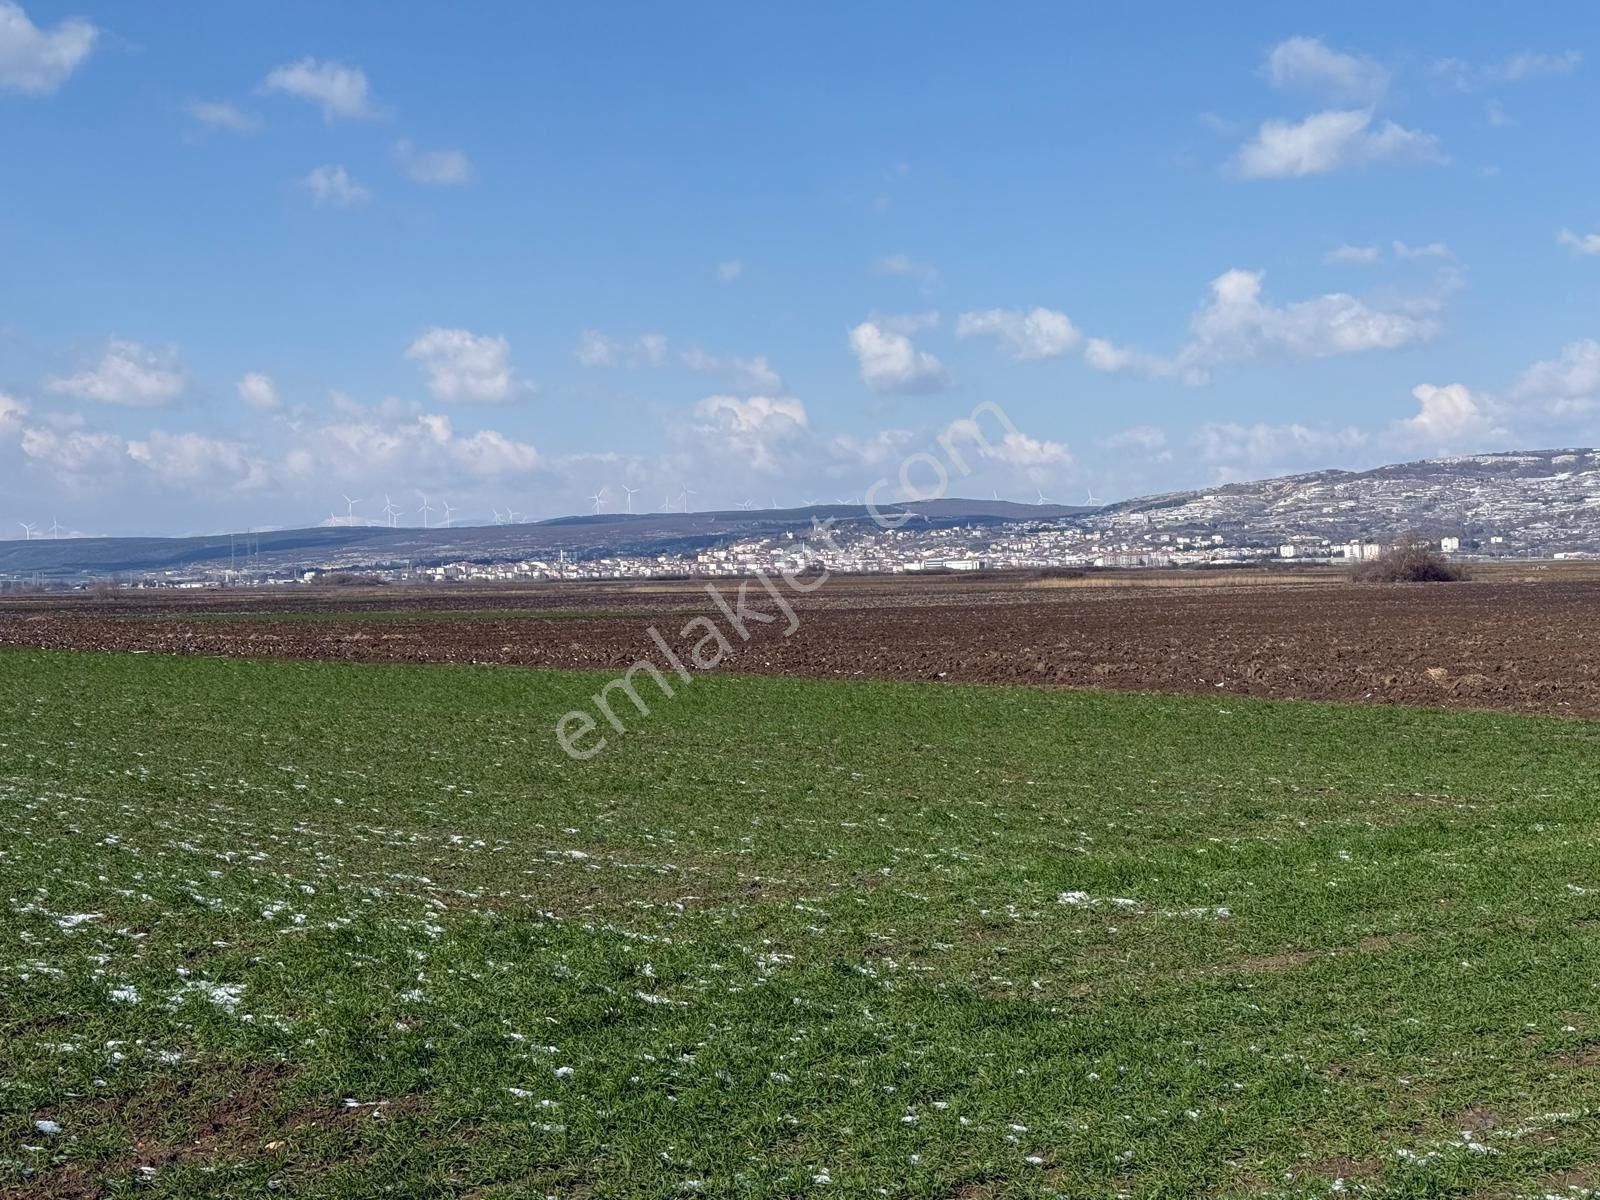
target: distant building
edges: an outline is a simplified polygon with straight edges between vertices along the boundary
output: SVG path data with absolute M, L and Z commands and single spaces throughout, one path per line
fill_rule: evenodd
M 1460 538 L 1455 536 L 1450 536 L 1441 538 L 1440 543 L 1441 552 L 1450 553 L 1460 552 Z

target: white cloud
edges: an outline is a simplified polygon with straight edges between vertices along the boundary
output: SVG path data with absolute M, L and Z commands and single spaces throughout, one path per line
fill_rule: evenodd
M 133 462 L 149 470 L 163 483 L 251 488 L 262 486 L 268 478 L 263 465 L 250 459 L 241 444 L 214 439 L 194 432 L 171 434 L 156 430 L 143 439 L 127 441 L 126 453 Z
M 1517 399 L 1554 402 L 1559 406 L 1575 401 L 1587 401 L 1600 398 L 1600 343 L 1592 339 L 1584 339 L 1566 344 L 1559 359 L 1537 362 L 1525 371 L 1511 392 Z
M 353 179 L 343 165 L 329 164 L 315 168 L 304 177 L 301 184 L 309 193 L 318 207 L 354 207 L 366 204 L 372 197 L 371 191 Z
M 503 337 L 478 335 L 467 330 L 433 327 L 420 334 L 404 353 L 406 358 L 420 363 L 428 373 L 430 391 L 439 399 L 449 401 L 505 401 L 528 388 L 517 379 L 511 367 L 509 342 Z
M 1462 384 L 1442 385 L 1420 384 L 1411 391 L 1420 406 L 1416 415 L 1396 423 L 1395 432 L 1404 440 L 1427 447 L 1432 451 L 1464 448 L 1466 442 L 1484 437 L 1496 432 L 1490 413 L 1494 403 L 1487 398 L 1476 396 Z
M 1508 82 L 1520 82 L 1551 75 L 1568 74 L 1575 70 L 1582 60 L 1582 54 L 1576 51 L 1567 51 L 1559 54 L 1526 52 L 1514 54 L 1503 62 L 1487 68 L 1487 74 L 1490 79 Z
M 720 262 L 716 269 L 719 282 L 730 283 L 740 279 L 746 267 L 742 260 L 734 259 Z
M 316 104 L 322 109 L 324 120 L 329 123 L 341 119 L 373 119 L 379 115 L 371 101 L 368 80 L 363 70 L 336 62 L 307 57 L 293 63 L 280 66 L 269 73 L 262 86 L 264 92 L 285 94 Z
M 91 54 L 100 31 L 92 24 L 80 18 L 67 18 L 48 31 L 35 26 L 21 6 L 11 0 L 0 0 L 0 88 L 32 95 L 47 95 L 55 92 Z
M 1445 87 L 1465 92 L 1495 84 L 1526 82 L 1537 78 L 1572 73 L 1582 61 L 1582 55 L 1576 51 L 1557 53 L 1539 53 L 1524 51 L 1497 62 L 1481 65 L 1474 65 L 1458 58 L 1446 58 L 1435 61 L 1431 69 L 1436 81 Z
M 718 442 L 754 470 L 769 472 L 777 467 L 781 446 L 809 430 L 809 419 L 803 403 L 794 398 L 761 396 L 742 398 L 726 395 L 714 395 L 695 405 L 696 433 Z
M 904 254 L 895 254 L 882 257 L 876 260 L 873 265 L 874 272 L 881 275 L 909 278 L 918 281 L 925 287 L 933 287 L 938 281 L 938 271 L 932 266 L 917 262 Z
M 610 367 L 618 364 L 622 351 L 620 343 L 615 339 L 597 330 L 587 329 L 580 332 L 574 351 L 577 362 L 586 367 Z
M 1405 128 L 1388 119 L 1374 128 L 1371 109 L 1329 110 L 1312 115 L 1297 123 L 1276 119 L 1263 122 L 1254 140 L 1239 149 L 1233 164 L 1239 174 L 1248 179 L 1299 177 L 1377 163 L 1440 163 L 1445 161 L 1435 136 Z
M 262 124 L 259 118 L 228 102 L 192 100 L 186 105 L 186 110 L 193 119 L 210 129 L 246 135 L 260 131 Z
M 1192 318 L 1194 340 L 1182 355 L 1185 364 L 1199 367 L 1271 354 L 1316 358 L 1383 349 L 1395 349 L 1428 339 L 1439 330 L 1433 318 L 1404 311 L 1375 309 L 1348 293 L 1331 293 L 1277 308 L 1262 301 L 1262 273 L 1232 269 L 1212 281 L 1210 301 Z
M 924 330 L 936 328 L 941 324 L 941 314 L 935 310 L 916 313 L 886 313 L 872 312 L 867 319 L 881 329 L 910 337 Z
M 1435 242 L 1415 246 L 1396 240 L 1391 244 L 1396 259 L 1408 261 L 1427 259 L 1453 259 L 1454 255 L 1448 246 L 1440 242 Z
M 1100 440 L 1100 445 L 1107 449 L 1136 451 L 1142 454 L 1154 454 L 1167 450 L 1168 440 L 1165 431 L 1158 427 L 1145 425 L 1132 427 L 1119 431 Z
M 763 355 L 746 358 L 714 355 L 697 348 L 692 348 L 679 355 L 683 364 L 692 370 L 711 373 L 722 373 L 730 376 L 742 391 L 771 394 L 783 391 L 783 380 Z
M 1084 361 L 1093 369 L 1106 373 L 1132 371 L 1157 379 L 1178 378 L 1189 384 L 1205 383 L 1207 377 L 1204 371 L 1196 366 L 1186 365 L 1158 356 L 1144 353 L 1130 346 L 1120 346 L 1105 338 L 1090 338 L 1084 346 Z
M 180 396 L 187 386 L 187 378 L 173 350 L 153 351 L 135 342 L 121 339 L 111 339 L 99 363 L 93 368 L 65 377 L 50 380 L 46 386 L 52 392 L 111 404 L 131 406 L 154 406 L 163 404 Z
M 1563 228 L 1557 235 L 1558 244 L 1569 249 L 1576 255 L 1600 255 L 1600 233 L 1578 234 L 1569 229 Z
M 957 336 L 991 335 L 1013 359 L 1032 360 L 1056 357 L 1072 349 L 1081 339 L 1081 334 L 1066 315 L 1057 311 L 1037 307 L 1028 312 L 996 309 L 962 314 L 957 320 L 956 329 Z
M 395 145 L 395 155 L 409 177 L 416 182 L 437 185 L 464 185 L 471 182 L 474 175 L 474 167 L 467 155 L 456 149 L 419 150 L 409 139 L 402 139 Z
M 1330 264 L 1357 265 L 1369 265 L 1377 263 L 1382 255 L 1376 246 L 1358 246 L 1345 244 L 1324 254 L 1324 262 Z
M 543 462 L 535 447 L 493 430 L 481 430 L 467 437 L 457 436 L 449 416 L 426 414 L 396 424 L 385 420 L 382 412 L 362 412 L 347 420 L 322 427 L 306 449 L 336 477 L 351 478 L 378 473 L 401 476 L 412 482 L 432 485 L 448 481 L 459 471 L 481 480 L 523 474 L 538 468 Z
M 282 405 L 271 377 L 263 373 L 252 372 L 246 374 L 237 381 L 236 387 L 239 398 L 246 404 L 258 410 L 267 411 L 276 410 Z
M 1265 423 L 1243 424 L 1225 423 L 1207 423 L 1195 433 L 1194 447 L 1202 461 L 1236 469 L 1276 468 L 1310 462 L 1321 464 L 1330 458 L 1365 445 L 1369 435 L 1353 426 L 1340 429 L 1319 429 L 1296 423 L 1274 425 Z
M 116 470 L 126 458 L 126 446 L 121 438 L 113 434 L 75 430 L 60 431 L 41 427 L 31 427 L 23 431 L 21 443 L 23 451 L 27 456 L 65 475 L 102 475 Z
M 701 373 L 725 375 L 742 392 L 769 395 L 781 393 L 784 389 L 783 380 L 764 355 L 746 357 L 714 354 L 698 347 L 690 347 L 673 358 L 668 337 L 658 333 L 646 333 L 630 339 L 621 339 L 593 329 L 581 331 L 574 349 L 575 358 L 585 367 L 664 367 L 675 361 L 687 369 Z
M 999 441 L 988 439 L 977 421 L 969 417 L 952 421 L 938 439 L 941 445 L 954 445 L 963 453 L 975 447 L 979 457 L 985 460 L 1014 467 L 1036 467 L 1068 464 L 1073 460 L 1065 443 L 1038 439 L 1011 428 Z
M 871 321 L 864 321 L 850 331 L 850 345 L 858 360 L 861 379 L 873 390 L 886 393 L 918 394 L 939 391 L 950 385 L 948 373 L 936 357 L 926 352 L 917 350 L 907 336 L 887 329 Z
M 1317 37 L 1295 36 L 1282 41 L 1269 50 L 1264 68 L 1267 79 L 1276 88 L 1310 92 L 1334 101 L 1370 104 L 1381 98 L 1388 88 L 1389 71 L 1371 58 L 1334 50 Z

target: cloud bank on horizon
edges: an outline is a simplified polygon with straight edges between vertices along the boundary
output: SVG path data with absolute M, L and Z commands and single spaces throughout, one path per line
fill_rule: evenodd
M 0 521 L 50 521 L 88 533 L 173 533 L 341 520 L 343 495 L 443 496 L 470 521 L 507 507 L 538 517 L 586 510 L 589 496 L 638 491 L 640 506 L 799 502 L 855 495 L 942 436 L 967 435 L 983 401 L 1003 406 L 1014 430 L 983 445 L 958 489 L 976 495 L 1110 498 L 1294 471 L 1442 454 L 1600 442 L 1600 166 L 1574 150 L 1597 96 L 1588 56 L 1600 16 L 1565 4 L 1447 29 L 1400 10 L 1379 21 L 1330 5 L 1315 22 L 1262 3 L 1215 13 L 1163 10 L 1164 38 L 1152 45 L 1140 11 L 1086 15 L 1028 2 L 991 11 L 821 5 L 799 22 L 720 3 L 687 17 L 640 5 L 610 13 L 501 9 L 490 22 L 434 18 L 355 0 L 324 21 L 307 8 L 233 5 L 196 24 L 156 5 L 0 0 L 0 152 L 11 167 L 0 210 Z

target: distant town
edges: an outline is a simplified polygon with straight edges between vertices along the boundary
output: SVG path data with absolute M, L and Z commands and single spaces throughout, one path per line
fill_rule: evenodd
M 868 574 L 1066 569 L 1206 567 L 1245 564 L 1350 564 L 1375 557 L 1401 537 L 1421 537 L 1448 557 L 1554 559 L 1600 558 L 1600 450 L 1550 450 L 1429 460 L 1361 472 L 1327 471 L 1081 508 L 952 500 L 870 509 L 854 504 L 764 511 L 614 514 L 455 528 L 327 527 L 182 539 L 45 539 L 0 543 L 0 586 L 279 587 L 332 582 L 519 582 L 719 577 L 807 570 Z

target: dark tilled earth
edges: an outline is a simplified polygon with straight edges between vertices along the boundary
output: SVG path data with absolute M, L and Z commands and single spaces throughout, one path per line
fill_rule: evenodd
M 1287 584 L 1041 586 L 1039 581 L 839 580 L 794 603 L 800 627 L 786 637 L 782 618 L 740 639 L 700 585 L 567 585 L 536 588 L 284 593 L 241 592 L 14 599 L 0 604 L 0 645 L 375 662 L 436 662 L 620 669 L 646 655 L 666 664 L 648 633 L 652 625 L 683 658 L 707 628 L 682 629 L 697 612 L 713 618 L 735 648 L 718 669 L 761 674 L 1002 683 L 1403 703 L 1600 717 L 1600 580 L 1365 586 L 1324 579 Z M 720 585 L 731 601 L 738 584 Z

